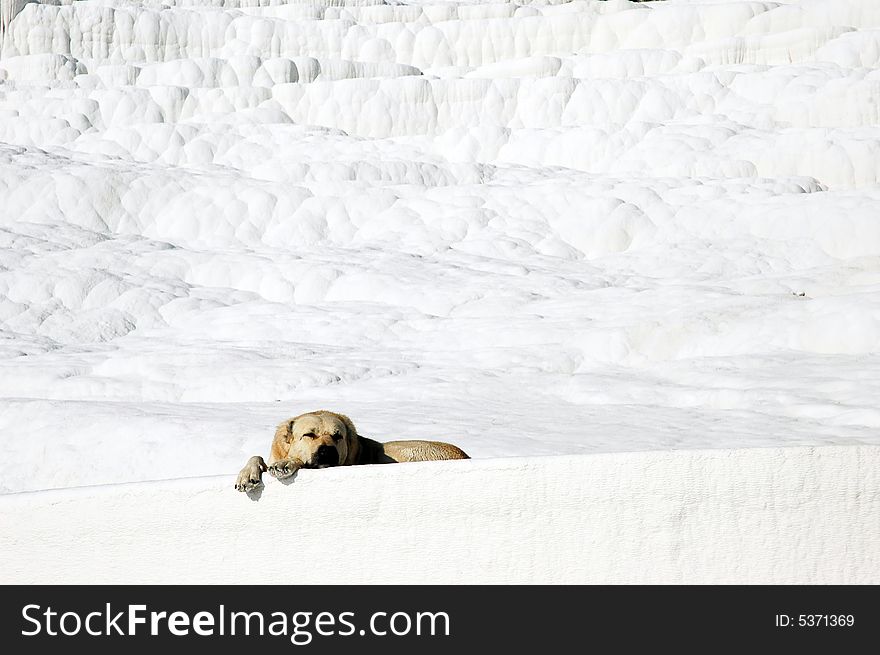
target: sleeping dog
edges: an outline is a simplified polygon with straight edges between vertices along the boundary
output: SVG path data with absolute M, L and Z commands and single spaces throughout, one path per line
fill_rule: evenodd
M 433 441 L 394 441 L 382 443 L 358 435 L 355 427 L 349 417 L 330 411 L 321 410 L 301 415 L 278 424 L 272 443 L 268 465 L 261 456 L 251 457 L 239 474 L 235 486 L 238 491 L 247 492 L 253 491 L 263 485 L 261 473 L 266 472 L 279 479 L 289 478 L 300 468 L 324 468 L 336 466 L 459 459 L 469 459 L 468 455 L 454 445 Z

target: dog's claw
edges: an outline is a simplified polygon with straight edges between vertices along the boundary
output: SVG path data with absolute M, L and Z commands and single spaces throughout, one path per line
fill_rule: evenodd
M 293 475 L 299 467 L 291 462 L 278 462 L 268 466 L 268 473 L 277 479 L 284 479 Z
M 245 481 L 240 481 L 235 484 L 235 489 L 242 492 L 249 492 L 254 490 L 265 485 L 263 483 L 260 479 L 249 479 Z

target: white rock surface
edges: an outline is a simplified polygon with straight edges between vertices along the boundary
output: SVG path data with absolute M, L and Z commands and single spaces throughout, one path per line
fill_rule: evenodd
M 233 472 L 253 453 L 265 453 L 274 423 L 287 416 L 322 407 L 347 412 L 365 434 L 378 438 L 440 438 L 458 443 L 474 457 L 826 444 L 880 444 L 880 44 L 880 4 L 869 0 L 601 2 L 384 2 L 380 0 L 90 0 L 22 4 L 1 0 L 8 22 L 0 59 L 0 493 Z
M 225 476 L 0 496 L 0 578 L 3 582 L 100 583 L 248 583 L 252 584 L 367 583 L 637 583 L 876 584 L 880 577 L 880 447 L 849 447 L 741 449 L 734 451 L 685 451 L 481 460 L 341 468 L 301 472 L 290 486 L 272 481 L 256 503 L 231 489 Z M 280 551 L 311 554 L 307 566 L 296 566 L 296 556 L 278 564 Z M 338 558 L 339 551 L 357 553 L 356 557 Z

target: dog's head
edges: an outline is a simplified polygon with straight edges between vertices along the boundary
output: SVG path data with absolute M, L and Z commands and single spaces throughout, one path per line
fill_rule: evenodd
M 301 415 L 278 424 L 272 446 L 272 460 L 298 459 L 308 468 L 323 468 L 354 463 L 357 457 L 358 443 L 356 430 L 350 419 L 344 415 L 322 410 Z

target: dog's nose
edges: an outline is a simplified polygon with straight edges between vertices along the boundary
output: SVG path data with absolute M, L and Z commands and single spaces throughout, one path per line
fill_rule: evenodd
M 334 466 L 339 464 L 339 456 L 338 451 L 334 446 L 322 445 L 316 450 L 316 463 L 319 465 Z

